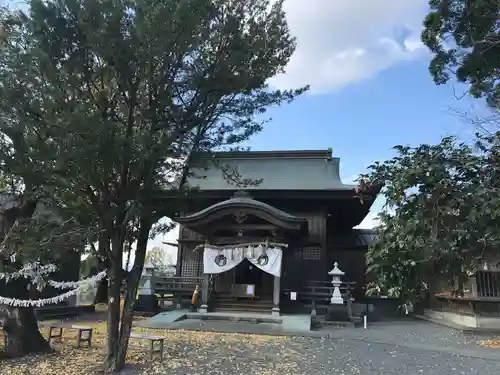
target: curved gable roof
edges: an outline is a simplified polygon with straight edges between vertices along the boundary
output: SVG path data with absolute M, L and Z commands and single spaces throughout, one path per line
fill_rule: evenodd
M 178 223 L 194 227 L 208 223 L 208 222 L 239 210 L 243 210 L 248 213 L 253 214 L 281 227 L 292 229 L 299 229 L 303 225 L 307 225 L 307 218 L 297 217 L 263 202 L 247 197 L 236 197 L 215 204 L 196 213 L 175 219 Z

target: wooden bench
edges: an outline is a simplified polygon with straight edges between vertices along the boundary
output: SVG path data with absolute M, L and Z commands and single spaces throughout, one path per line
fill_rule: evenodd
M 91 345 L 92 336 L 93 328 L 86 326 L 77 325 L 59 324 L 48 324 L 44 326 L 49 327 L 49 336 L 48 338 L 49 344 L 52 339 L 57 339 L 62 340 L 63 333 L 64 329 L 68 329 L 77 330 L 76 341 L 77 348 L 80 348 L 82 343 L 86 343 L 89 348 Z
M 132 339 L 143 340 L 148 340 L 149 342 L 149 359 L 152 360 L 155 353 L 158 353 L 161 361 L 163 360 L 164 348 L 164 337 L 158 336 L 152 336 L 144 334 L 132 333 L 131 332 L 130 338 Z M 154 344 L 159 342 L 159 348 L 155 348 Z

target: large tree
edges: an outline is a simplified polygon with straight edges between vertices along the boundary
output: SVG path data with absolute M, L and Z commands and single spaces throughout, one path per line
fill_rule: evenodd
M 44 305 L 48 299 L 54 303 L 61 302 L 61 299 L 51 299 L 49 294 L 63 294 L 52 286 L 60 286 L 53 278 L 60 280 L 66 276 L 65 281 L 73 281 L 76 267 L 85 245 L 95 235 L 90 225 L 81 225 L 74 213 L 81 216 L 82 211 L 60 206 L 59 200 L 50 195 L 46 197 L 32 189 L 27 189 L 27 184 L 20 184 L 22 180 L 31 181 L 28 173 L 22 174 L 26 177 L 22 179 L 8 173 L 16 168 L 17 161 L 10 157 L 16 154 L 14 146 L 12 155 L 3 154 L 0 176 L 0 239 L 1 243 L 0 260 L 0 325 L 4 332 L 5 343 L 4 354 L 9 357 L 14 357 L 29 353 L 50 351 L 50 346 L 39 332 L 32 305 L 23 305 L 20 300 L 35 300 L 38 306 Z M 31 163 L 22 168 L 30 169 L 35 163 Z
M 146 252 L 146 261 L 151 263 L 155 268 L 162 271 L 168 266 L 172 264 L 172 257 L 163 247 L 156 246 Z
M 427 16 L 424 22 L 424 30 L 422 34 L 422 41 L 430 49 L 434 56 L 429 68 L 436 84 L 442 84 L 448 81 L 451 75 L 455 76 L 459 81 L 470 84 L 470 94 L 475 97 L 486 97 L 490 105 L 500 108 L 500 0 L 429 0 L 431 11 Z
M 253 0 L 64 0 L 46 1 L 34 0 L 29 3 L 29 13 L 7 14 L 3 19 L 3 53 L 0 57 L 1 71 L 0 112 L 6 128 L 11 129 L 27 144 L 33 157 L 39 158 L 38 175 L 50 178 L 52 194 L 73 206 L 76 195 L 79 209 L 94 213 L 99 229 L 97 254 L 106 264 L 108 275 L 108 352 L 106 366 L 111 372 L 123 368 L 130 333 L 136 294 L 152 227 L 158 219 L 179 209 L 175 204 L 189 192 L 186 182 L 199 153 L 236 147 L 262 128 L 262 115 L 268 107 L 290 101 L 305 90 L 283 91 L 272 90 L 266 83 L 268 79 L 283 70 L 294 50 L 295 44 L 289 33 L 281 1 Z M 132 238 L 136 242 L 135 260 L 131 271 L 122 270 L 123 254 Z M 150 199 L 158 189 L 168 189 L 173 198 L 168 208 Z M 120 321 L 120 288 L 124 279 L 127 285 L 123 312 Z M 221 166 L 228 178 L 242 182 L 237 173 Z
M 427 294 L 437 282 L 448 282 L 454 293 L 460 294 L 468 274 L 476 268 L 484 258 L 498 255 L 500 240 L 500 172 L 496 166 L 500 157 L 500 133 L 478 136 L 474 147 L 451 138 L 445 138 L 437 145 L 421 145 L 415 148 L 396 146 L 397 156 L 384 162 L 372 165 L 368 174 L 362 176 L 365 186 L 384 185 L 382 193 L 386 201 L 386 209 L 380 216 L 379 239 L 367 254 L 368 272 L 373 279 L 368 293 L 379 293 L 397 296 L 404 302 L 414 303 Z

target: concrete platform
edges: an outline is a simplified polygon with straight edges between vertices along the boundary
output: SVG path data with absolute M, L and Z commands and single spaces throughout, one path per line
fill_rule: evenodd
M 235 333 L 302 336 L 314 336 L 316 332 L 311 330 L 311 317 L 308 315 L 290 315 L 274 316 L 262 314 L 248 313 L 193 313 L 186 310 L 175 310 L 173 311 L 163 312 L 149 319 L 137 322 L 137 326 L 145 328 L 186 330 L 220 332 Z
M 260 323 L 267 323 L 282 324 L 283 320 L 282 316 L 274 316 L 267 314 L 263 314 L 247 312 L 214 312 L 202 313 L 194 312 L 190 312 L 186 314 L 186 319 L 210 320 L 225 321 L 239 322 Z
M 180 310 L 174 310 L 162 312 L 148 319 L 142 320 L 135 325 L 147 328 L 162 328 L 163 326 L 172 324 L 181 320 L 185 320 L 188 310 L 178 309 Z

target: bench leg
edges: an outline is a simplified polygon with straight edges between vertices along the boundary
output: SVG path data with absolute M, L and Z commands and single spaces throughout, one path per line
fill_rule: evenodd
M 87 347 L 91 347 L 92 333 L 92 331 L 90 330 L 78 330 L 77 333 L 76 342 L 77 348 L 80 348 L 82 343 L 85 343 L 89 346 Z M 84 334 L 86 334 L 86 337 L 84 337 Z
M 160 361 L 163 361 L 164 353 L 164 340 L 160 340 Z
M 87 341 L 89 349 L 91 347 L 92 337 L 92 331 L 89 331 L 88 334 L 88 341 Z
M 150 340 L 149 351 L 149 360 L 153 360 L 154 346 L 154 341 L 152 340 Z
M 52 339 L 59 339 L 59 341 L 62 341 L 63 332 L 63 328 L 54 327 L 50 327 L 49 330 L 49 337 L 48 339 L 49 343 L 50 343 Z M 53 335 L 53 331 L 58 331 L 58 333 L 54 334 Z

